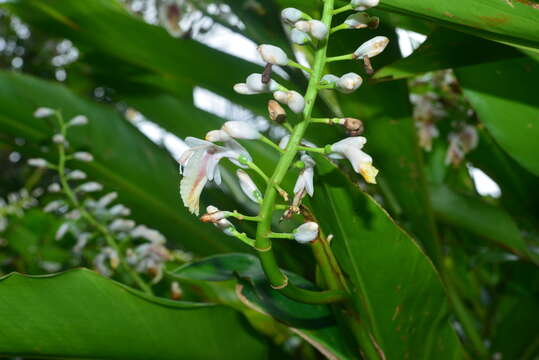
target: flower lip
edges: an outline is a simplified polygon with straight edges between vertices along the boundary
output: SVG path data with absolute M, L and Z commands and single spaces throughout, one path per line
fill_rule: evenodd
M 367 182 L 370 183 L 375 184 L 376 182 L 375 178 L 379 171 L 372 165 L 372 158 L 367 154 L 361 150 L 367 141 L 365 137 L 357 136 L 355 137 L 348 137 L 330 146 L 333 152 L 330 157 L 335 159 L 345 157 L 349 160 L 355 172 L 362 175 Z

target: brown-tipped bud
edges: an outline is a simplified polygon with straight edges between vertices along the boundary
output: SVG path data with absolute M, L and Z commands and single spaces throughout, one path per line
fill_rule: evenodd
M 284 123 L 285 122 L 287 117 L 286 112 L 284 109 L 277 101 L 273 100 L 269 100 L 268 105 L 268 110 L 270 119 L 280 124 Z
M 361 120 L 353 118 L 346 118 L 345 117 L 343 126 L 345 127 L 348 136 L 357 136 L 362 134 L 364 130 L 363 122 Z
M 368 24 L 368 28 L 374 30 L 378 29 L 380 22 L 380 21 L 379 17 L 373 17 L 370 19 L 372 19 Z
M 207 209 L 207 213 L 203 215 L 200 219 L 202 222 L 209 223 L 217 223 L 221 220 L 225 218 L 226 216 L 225 212 L 221 211 L 219 211 L 216 207 L 212 206 L 208 206 Z

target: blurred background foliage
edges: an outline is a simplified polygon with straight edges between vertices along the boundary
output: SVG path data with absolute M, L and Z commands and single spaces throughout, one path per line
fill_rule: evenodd
M 386 54 L 373 60 L 376 73 L 352 97 L 325 92 L 314 110 L 317 116 L 356 116 L 364 121 L 368 149 L 380 171 L 379 186 L 368 185 L 320 160 L 316 194 L 310 205 L 324 232 L 336 235 L 332 245 L 348 279 L 371 304 L 361 311 L 388 359 L 477 358 L 508 359 L 539 359 L 539 192 L 539 98 L 539 3 L 533 0 L 463 0 L 449 1 L 382 0 L 380 7 L 369 11 L 382 19 L 378 32 L 392 39 Z M 71 147 L 92 153 L 96 161 L 79 166 L 131 209 L 130 219 L 158 230 L 166 237 L 168 248 L 182 255 L 167 265 L 170 271 L 189 259 L 251 250 L 187 213 L 179 199 L 177 161 L 185 147 L 181 140 L 187 136 L 201 137 L 227 120 L 249 121 L 277 141 L 286 132 L 268 121 L 264 97 L 240 97 L 231 87 L 262 67 L 255 44 L 270 43 L 281 47 L 305 64 L 313 57 L 310 48 L 292 45 L 280 20 L 280 10 L 291 5 L 318 17 L 322 2 L 303 0 L 227 0 L 219 2 L 196 0 L 13 0 L 0 3 L 0 276 L 15 272 L 40 276 L 81 266 L 94 268 L 99 246 L 80 259 L 73 255 L 77 232 L 59 241 L 54 238 L 66 217 L 42 210 L 56 196 L 45 189 L 57 180 L 54 174 L 27 166 L 26 159 L 42 156 L 53 162 L 55 153 L 49 141 L 55 130 L 49 122 L 31 116 L 37 107 L 61 109 L 67 119 L 82 113 L 90 119 L 89 126 L 71 132 Z M 218 257 L 160 281 L 153 289 L 161 300 L 151 299 L 83 269 L 40 280 L 15 274 L 0 280 L 0 322 L 9 341 L 0 340 L 0 355 L 158 359 L 197 358 L 355 358 L 334 320 L 312 327 L 304 321 L 328 317 L 328 310 L 289 304 L 272 292 L 262 292 L 256 276 L 246 271 L 243 295 L 235 296 L 236 277 L 225 275 L 222 282 L 206 282 L 225 269 L 241 274 L 236 258 Z M 222 186 L 204 193 L 202 203 L 252 213 L 229 168 L 224 170 Z M 296 245 L 282 242 L 276 250 L 281 266 L 318 285 L 311 254 Z M 367 30 L 337 32 L 329 50 L 332 55 L 344 54 L 374 35 Z M 342 129 L 311 126 L 307 138 L 320 146 L 343 137 Z M 262 169 L 270 173 L 279 155 L 249 142 L 246 146 Z M 275 71 L 281 82 L 302 92 L 308 81 L 300 70 L 285 68 Z M 182 284 L 183 300 L 219 303 L 214 308 L 171 301 L 173 282 Z M 343 74 L 352 70 L 368 77 L 357 63 L 331 63 L 328 73 Z M 75 327 L 66 327 L 66 321 L 83 313 L 87 313 Z M 38 311 L 45 308 L 57 311 L 56 320 Z M 294 185 L 296 173 L 285 178 L 285 188 Z M 237 343 L 232 347 L 225 334 L 234 332 Z M 150 334 L 162 347 L 140 339 Z M 41 289 L 44 295 L 38 302 L 30 296 Z M 34 320 L 25 328 L 13 326 L 28 321 L 29 313 Z M 302 322 L 286 313 L 294 307 Z M 197 333 L 206 341 L 197 348 Z M 72 346 L 64 347 L 70 330 Z M 294 225 L 275 222 L 283 230 Z M 118 274 L 113 279 L 130 284 Z M 399 325 L 393 320 L 406 317 Z

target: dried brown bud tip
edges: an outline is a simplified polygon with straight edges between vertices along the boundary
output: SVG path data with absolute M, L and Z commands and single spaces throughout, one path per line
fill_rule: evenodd
M 363 59 L 364 63 L 364 67 L 365 71 L 368 75 L 372 75 L 374 73 L 374 69 L 373 68 L 369 57 L 367 56 L 366 55 Z
M 362 134 L 364 130 L 363 122 L 361 120 L 353 118 L 345 118 L 344 121 L 344 126 L 348 135 L 351 136 L 357 136 Z
M 380 19 L 377 17 L 373 17 L 371 21 L 369 22 L 368 27 L 370 29 L 374 30 L 378 29 L 380 23 Z
M 268 110 L 270 119 L 280 124 L 284 123 L 285 122 L 287 117 L 286 112 L 284 109 L 277 101 L 273 100 L 269 100 L 268 105 Z
M 272 65 L 271 63 L 267 63 L 262 74 L 262 82 L 263 84 L 267 84 L 269 83 L 271 79 L 272 69 Z

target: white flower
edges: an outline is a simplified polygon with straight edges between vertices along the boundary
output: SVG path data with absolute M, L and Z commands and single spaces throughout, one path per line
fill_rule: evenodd
M 93 161 L 94 158 L 93 157 L 89 152 L 76 152 L 72 155 L 74 159 L 85 162 L 89 162 Z
M 261 203 L 263 199 L 262 194 L 255 184 L 251 178 L 244 170 L 238 169 L 236 173 L 239 179 L 240 186 L 242 190 L 247 197 L 253 201 L 257 203 Z
M 69 223 L 63 223 L 58 229 L 55 235 L 55 239 L 58 241 L 62 239 L 69 229 Z
M 322 77 L 321 82 L 328 85 L 332 85 L 336 84 L 339 79 L 340 78 L 332 74 L 327 74 Z
M 358 89 L 361 85 L 363 81 L 361 77 L 357 74 L 352 72 L 344 75 L 336 81 L 337 89 L 343 93 L 351 93 Z
M 68 126 L 80 126 L 88 124 L 88 119 L 86 116 L 82 115 L 77 115 L 68 122 Z
M 308 155 L 305 154 L 301 156 L 301 161 L 306 165 L 301 171 L 296 182 L 294 189 L 294 194 L 299 194 L 305 192 L 312 197 L 314 193 L 314 187 L 313 182 L 315 161 Z
M 107 206 L 118 197 L 118 194 L 115 192 L 111 192 L 101 197 L 97 202 L 97 207 L 101 207 L 103 208 Z M 120 203 L 119 206 L 128 210 L 130 210 L 121 205 Z M 129 216 L 129 214 L 125 215 L 122 213 L 119 215 L 125 216 Z
M 149 228 L 144 225 L 139 225 L 131 231 L 131 236 L 135 238 L 143 238 L 153 243 L 160 244 L 164 244 L 166 241 L 165 237 L 158 231 L 154 229 Z
M 342 156 L 346 157 L 350 162 L 355 172 L 361 174 L 368 183 L 376 184 L 375 178 L 379 171 L 372 165 L 372 158 L 367 154 L 361 150 L 367 141 L 365 137 L 358 136 L 356 137 L 348 137 L 330 146 L 333 152 L 329 157 L 336 158 L 342 158 Z
M 81 185 L 77 188 L 78 191 L 87 192 L 97 192 L 102 190 L 103 188 L 104 187 L 100 184 L 96 182 L 88 182 Z
M 54 114 L 56 112 L 53 109 L 44 107 L 40 107 L 35 111 L 33 115 L 37 118 L 43 118 L 48 117 Z
M 135 226 L 135 222 L 132 220 L 120 219 L 116 219 L 109 225 L 109 229 L 114 232 L 126 232 L 132 230 Z
M 64 136 L 65 135 L 59 134 L 55 134 L 52 139 L 52 141 L 56 144 L 66 144 L 66 140 Z
M 363 11 L 369 8 L 375 7 L 379 4 L 379 0 L 351 0 L 351 6 L 357 11 Z
M 245 121 L 228 121 L 222 126 L 222 130 L 226 132 L 230 137 L 238 139 L 253 140 L 260 139 L 261 135 L 257 129 L 252 125 Z
M 44 168 L 48 166 L 48 162 L 44 159 L 40 158 L 31 158 L 33 159 L 29 159 L 27 163 L 31 166 L 40 168 Z
M 378 17 L 373 17 L 369 16 L 369 14 L 362 12 L 358 13 L 356 13 L 349 16 L 344 22 L 350 28 L 356 29 L 360 29 L 369 27 L 370 24 L 376 21 L 377 22 Z
M 71 180 L 83 180 L 87 178 L 87 174 L 80 170 L 72 170 L 67 176 L 68 179 Z
M 48 191 L 53 193 L 57 193 L 61 191 L 61 187 L 60 184 L 56 183 L 53 183 L 49 185 L 47 189 Z
M 271 45 L 267 45 L 266 44 L 258 46 L 258 51 L 264 61 L 267 63 L 275 65 L 283 65 L 281 66 L 287 65 L 289 60 L 288 57 L 284 51 L 278 47 Z
M 322 22 L 318 20 L 311 20 L 307 21 L 299 21 L 295 23 L 295 28 L 302 32 L 311 34 L 315 39 L 322 40 L 326 38 L 329 31 L 327 26 Z
M 318 20 L 311 20 L 309 21 L 310 29 L 310 34 L 315 38 L 319 40 L 322 40 L 326 38 L 329 31 L 327 26 L 322 22 Z
M 131 210 L 122 204 L 116 204 L 108 210 L 109 214 L 113 216 L 128 216 L 131 214 Z M 104 197 L 98 202 L 98 206 L 107 201 L 100 202 L 104 199 L 109 200 Z M 105 206 L 107 205 L 102 205 Z
M 185 142 L 190 148 L 184 152 L 180 160 L 180 173 L 184 173 L 180 186 L 181 197 L 185 206 L 189 208 L 189 211 L 198 215 L 199 213 L 199 200 L 201 192 L 208 181 L 215 181 L 218 185 L 222 182 L 218 164 L 221 159 L 227 158 L 240 167 L 246 167 L 239 162 L 240 156 L 251 162 L 252 159 L 246 150 L 238 143 L 232 139 L 225 142 L 225 146 L 220 146 L 210 142 L 191 137 L 187 137 Z
M 303 12 L 295 8 L 284 8 L 281 13 L 281 17 L 284 22 L 293 23 L 297 22 L 298 21 L 303 17 Z
M 311 41 L 310 37 L 307 33 L 300 30 L 296 28 L 293 28 L 290 33 L 290 38 L 292 42 L 299 45 L 303 45 Z
M 44 212 L 52 212 L 56 211 L 61 208 L 64 204 L 64 202 L 60 200 L 56 200 L 49 202 L 43 209 Z
M 384 51 L 384 50 L 389 42 L 389 38 L 382 36 L 376 36 L 361 45 L 354 53 L 355 58 L 362 58 L 366 57 L 370 58 L 374 57 Z
M 318 232 L 319 228 L 317 223 L 313 222 L 308 222 L 301 225 L 293 231 L 294 239 L 298 242 L 303 244 L 308 243 L 315 240 L 318 236 Z
M 298 113 L 302 112 L 305 106 L 305 101 L 302 95 L 295 91 L 286 91 L 288 92 L 280 91 L 276 91 L 273 95 L 276 100 L 289 106 L 289 107 L 294 113 Z

